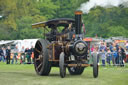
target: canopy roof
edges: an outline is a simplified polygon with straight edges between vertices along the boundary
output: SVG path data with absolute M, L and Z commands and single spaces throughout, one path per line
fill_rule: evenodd
M 0 41 L 0 46 L 3 45 L 8 45 L 13 43 L 15 41 Z
M 55 19 L 49 20 L 45 22 L 41 22 L 33 24 L 32 23 L 32 28 L 35 28 L 48 26 L 49 28 L 53 28 L 59 26 L 67 26 L 72 23 L 74 26 L 75 20 L 74 19 L 68 18 L 59 18 Z

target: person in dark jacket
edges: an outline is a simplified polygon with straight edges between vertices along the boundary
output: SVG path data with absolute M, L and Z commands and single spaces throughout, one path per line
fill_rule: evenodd
M 117 51 L 117 56 L 115 60 L 117 66 L 118 64 L 119 66 L 119 55 L 118 50 L 119 52 L 119 46 L 117 42 L 115 46 Z
M 124 62 L 123 61 L 126 56 L 124 49 L 120 46 L 119 47 L 119 52 L 118 50 L 119 54 L 119 64 L 122 68 L 124 66 Z
M 10 64 L 10 55 L 11 49 L 10 51 L 10 46 L 8 46 L 8 48 L 6 50 L 6 56 L 7 54 L 6 60 L 7 64 Z
M 31 49 L 27 48 L 26 47 L 25 54 L 26 52 L 27 64 L 29 64 L 31 63 Z
M 111 43 L 109 47 L 110 51 L 113 52 L 113 43 Z

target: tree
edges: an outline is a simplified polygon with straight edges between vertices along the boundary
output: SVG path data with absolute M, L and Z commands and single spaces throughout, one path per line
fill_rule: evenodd
M 50 19 L 54 17 L 55 14 L 56 16 L 56 10 L 60 7 L 56 5 L 50 0 L 42 0 L 38 1 L 37 5 L 38 3 L 38 8 L 40 11 L 40 15 L 43 16 L 47 17 L 47 19 Z
M 43 30 L 37 29 L 32 29 L 31 25 L 34 23 L 46 21 L 50 19 L 57 18 L 74 18 L 74 12 L 79 9 L 80 5 L 83 3 L 87 2 L 89 0 L 0 0 L 0 15 L 3 16 L 1 20 L 0 18 L 0 39 L 16 39 L 33 38 L 37 38 L 42 37 L 44 36 L 40 33 L 44 31 Z M 122 7 L 124 6 L 118 6 L 120 7 L 106 8 L 98 7 L 91 9 L 91 11 L 87 14 L 83 14 L 83 16 L 82 18 L 85 25 L 86 31 L 86 36 L 93 37 L 96 35 L 107 38 L 107 37 L 118 36 L 123 36 L 128 37 L 127 35 L 128 25 L 128 8 Z M 122 32 L 119 31 L 122 30 Z
M 115 36 L 121 36 L 128 37 L 127 33 L 128 35 L 128 32 L 124 27 L 120 26 L 111 26 L 109 27 L 108 28 L 109 32 L 106 34 L 108 37 Z

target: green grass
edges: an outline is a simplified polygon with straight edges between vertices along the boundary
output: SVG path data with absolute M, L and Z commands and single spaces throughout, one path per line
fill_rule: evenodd
M 35 73 L 33 65 L 7 65 L 3 63 L 0 63 L 0 85 L 127 85 L 128 81 L 128 66 L 122 67 L 100 67 L 99 70 L 99 77 L 97 78 L 93 78 L 92 72 L 92 68 L 91 67 L 87 67 L 82 75 L 72 76 L 74 75 L 69 75 L 68 71 L 67 70 L 67 74 L 65 78 L 60 78 L 59 73 L 59 68 L 52 68 L 51 72 L 49 76 L 39 76 Z

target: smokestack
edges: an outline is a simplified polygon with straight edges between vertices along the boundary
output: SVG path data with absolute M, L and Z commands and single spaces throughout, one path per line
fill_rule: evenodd
M 77 34 L 81 34 L 81 19 L 82 11 L 75 11 L 75 33 Z

